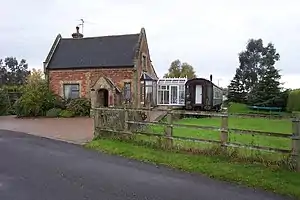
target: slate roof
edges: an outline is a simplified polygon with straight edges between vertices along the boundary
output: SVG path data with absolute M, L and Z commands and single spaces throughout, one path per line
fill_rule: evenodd
M 100 67 L 118 67 L 122 66 L 127 67 L 133 67 L 134 64 L 133 61 L 139 38 L 139 34 L 128 34 L 126 35 L 105 36 L 101 37 L 93 37 L 77 39 L 71 38 L 61 38 L 52 56 L 47 68 L 52 69 L 72 69 L 77 68 Z

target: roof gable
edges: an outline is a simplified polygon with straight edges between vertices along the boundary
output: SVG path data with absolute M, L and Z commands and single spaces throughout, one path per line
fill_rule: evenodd
M 127 35 L 121 35 L 98 37 L 83 38 L 79 39 L 69 38 L 61 38 L 55 49 L 51 58 L 48 62 L 47 69 L 71 69 L 78 68 L 101 67 L 134 67 L 134 58 L 140 34 L 129 34 Z

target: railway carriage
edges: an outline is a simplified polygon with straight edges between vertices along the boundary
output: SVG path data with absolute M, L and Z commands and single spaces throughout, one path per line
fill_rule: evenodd
M 215 111 L 220 111 L 223 100 L 223 93 L 222 89 L 215 85 L 212 81 L 212 75 L 209 80 L 202 78 L 196 78 L 188 80 L 185 85 L 185 109 L 188 110 L 197 110 L 210 111 L 214 110 Z

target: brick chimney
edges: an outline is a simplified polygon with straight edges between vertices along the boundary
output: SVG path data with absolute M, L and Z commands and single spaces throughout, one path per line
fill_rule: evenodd
M 79 26 L 76 26 L 76 33 L 73 33 L 72 36 L 73 38 L 77 38 L 78 39 L 83 38 L 83 33 L 82 35 L 79 31 Z
M 210 76 L 210 80 L 212 83 L 212 73 Z

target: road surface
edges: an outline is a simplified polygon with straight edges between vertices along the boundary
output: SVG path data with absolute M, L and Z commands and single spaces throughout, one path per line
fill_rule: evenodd
M 278 200 L 286 198 L 265 192 L 242 187 L 227 183 L 214 180 L 198 175 L 193 175 L 166 168 L 143 163 L 115 156 L 106 155 L 95 151 L 85 149 L 81 146 L 39 137 L 22 133 L 9 131 L 0 130 L 0 199 L 3 200 L 138 200 L 247 200 Z

